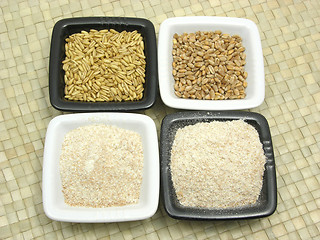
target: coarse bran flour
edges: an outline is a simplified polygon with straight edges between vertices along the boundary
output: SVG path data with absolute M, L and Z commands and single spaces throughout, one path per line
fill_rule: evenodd
M 65 202 L 69 205 L 80 207 L 92 207 L 96 208 L 103 207 L 121 206 L 125 205 L 138 203 L 142 181 L 143 169 L 143 149 L 141 136 L 136 132 L 113 126 L 105 125 L 93 125 L 83 126 L 68 132 L 65 136 L 62 148 L 62 153 L 60 159 L 60 171 Z
M 179 202 L 184 206 L 204 208 L 227 208 L 238 207 L 255 203 L 260 195 L 266 159 L 258 133 L 254 127 L 242 120 L 235 120 L 223 122 L 215 121 L 208 123 L 203 122 L 187 126 L 178 130 L 175 136 L 171 153 L 171 169 L 173 185 Z

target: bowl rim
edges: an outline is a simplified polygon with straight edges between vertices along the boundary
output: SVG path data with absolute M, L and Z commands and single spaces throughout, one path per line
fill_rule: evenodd
M 160 96 L 165 105 L 173 108 L 191 110 L 206 110 L 210 111 L 219 110 L 237 110 L 250 109 L 258 106 L 263 103 L 265 96 L 265 87 L 264 64 L 262 48 L 259 30 L 256 24 L 251 20 L 243 18 L 211 16 L 186 16 L 184 17 L 174 17 L 164 20 L 161 24 L 159 29 L 158 46 L 159 84 Z M 251 95 L 251 99 L 246 98 L 242 99 L 228 100 L 205 100 L 185 99 L 176 97 L 173 92 L 173 79 L 170 75 L 171 67 L 167 68 L 166 63 L 171 61 L 170 55 L 167 50 L 171 48 L 172 43 L 171 43 L 168 36 L 172 28 L 185 26 L 190 24 L 198 26 L 202 24 L 207 26 L 209 25 L 222 24 L 226 26 L 235 25 L 240 28 L 247 29 L 250 34 L 247 38 L 252 40 L 255 44 L 255 48 L 252 48 L 255 58 L 254 65 L 252 72 L 257 76 L 254 80 L 256 85 L 255 90 Z M 172 82 L 172 86 L 169 86 L 171 81 Z
M 268 123 L 264 116 L 260 114 L 252 112 L 236 111 L 184 111 L 167 115 L 163 120 L 161 125 L 160 140 L 160 163 L 161 199 L 163 200 L 164 208 L 169 216 L 176 219 L 193 220 L 229 220 L 255 218 L 265 217 L 273 214 L 276 209 L 277 203 L 277 188 L 275 164 L 272 142 Z M 179 204 L 176 198 L 171 178 L 170 165 L 170 154 L 172 143 L 177 129 L 173 130 L 172 125 L 182 122 L 182 126 L 193 124 L 197 122 L 206 122 L 215 120 L 222 121 L 242 119 L 249 122 L 255 122 L 260 128 L 259 136 L 262 141 L 264 151 L 267 158 L 265 167 L 264 180 L 262 191 L 266 190 L 266 198 L 265 205 L 260 208 L 255 205 L 246 208 L 216 209 L 200 208 L 186 207 Z M 254 207 L 256 211 L 251 211 Z
M 46 216 L 56 221 L 88 223 L 105 222 L 115 222 L 132 221 L 145 219 L 154 215 L 158 207 L 160 182 L 159 171 L 159 153 L 154 156 L 158 149 L 158 141 L 155 123 L 150 117 L 143 114 L 131 113 L 107 112 L 109 113 L 80 113 L 60 115 L 52 119 L 48 126 L 45 141 L 43 158 L 42 189 L 43 206 Z M 145 193 L 146 200 L 138 206 L 129 206 L 106 208 L 87 208 L 69 207 L 64 203 L 63 198 L 57 200 L 56 190 L 54 186 L 61 183 L 59 179 L 59 160 L 53 155 L 58 155 L 57 150 L 59 144 L 57 144 L 58 131 L 65 127 L 67 129 L 66 124 L 71 124 L 73 130 L 77 124 L 84 125 L 99 123 L 114 125 L 120 127 L 121 124 L 127 126 L 128 120 L 140 125 L 141 127 L 140 131 L 146 133 L 144 137 L 141 133 L 143 140 L 144 148 L 153 149 L 151 154 L 151 150 L 144 154 L 144 174 L 143 184 L 146 184 Z M 125 128 L 130 130 L 130 127 Z M 64 134 L 60 133 L 61 137 Z M 151 182 L 152 186 L 148 183 Z
M 50 48 L 49 65 L 49 97 L 51 105 L 58 110 L 67 112 L 120 111 L 126 111 L 141 110 L 149 108 L 153 106 L 155 102 L 158 89 L 158 70 L 156 44 L 156 36 L 153 23 L 149 20 L 144 18 L 124 17 L 104 17 L 85 17 L 67 18 L 57 21 L 54 26 L 52 32 Z M 124 102 L 93 102 L 68 101 L 63 99 L 63 95 L 61 92 L 60 85 L 64 84 L 61 78 L 62 71 L 62 64 L 63 56 L 65 56 L 64 49 L 64 36 L 63 32 L 70 28 L 77 28 L 80 26 L 85 30 L 96 27 L 94 26 L 95 24 L 99 30 L 101 27 L 110 28 L 110 26 L 124 30 L 131 28 L 143 30 L 145 47 L 146 63 L 146 79 L 144 96 L 140 101 Z

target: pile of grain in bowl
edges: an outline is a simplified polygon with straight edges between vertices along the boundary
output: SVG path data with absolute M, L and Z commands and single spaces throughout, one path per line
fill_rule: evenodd
M 77 128 L 67 133 L 64 138 L 60 160 L 60 172 L 65 203 L 71 206 L 80 207 L 91 207 L 95 208 L 121 206 L 138 203 L 140 195 L 140 191 L 142 183 L 143 167 L 143 153 L 142 140 L 140 134 L 132 131 L 109 125 L 88 125 Z
M 231 208 L 254 204 L 258 200 L 262 187 L 262 181 L 266 159 L 258 133 L 253 126 L 241 120 L 225 121 L 227 122 L 213 121 L 209 123 L 201 122 L 194 125 L 189 125 L 183 128 L 178 129 L 173 142 L 171 153 L 171 162 L 170 164 L 173 184 L 177 198 L 181 205 L 190 207 L 207 208 Z
M 172 67 L 172 73 L 175 81 L 174 88 L 175 95 L 181 98 L 212 100 L 241 99 L 246 97 L 245 89 L 248 84 L 246 81 L 248 74 L 245 70 L 246 58 L 245 49 L 242 43 L 242 38 L 237 35 L 231 35 L 217 31 L 198 31 L 194 33 L 183 33 L 182 35 L 174 34 L 173 39 L 173 47 L 172 54 L 173 58 Z
M 62 63 L 65 73 L 64 77 L 65 87 L 64 91 L 66 99 L 76 101 L 100 102 L 105 101 L 115 101 L 119 102 L 124 101 L 133 101 L 142 99 L 144 90 L 145 76 L 145 68 L 146 64 L 144 50 L 144 44 L 142 36 L 136 30 L 131 32 L 125 31 L 119 32 L 113 29 L 95 30 L 93 29 L 88 32 L 84 31 L 73 34 L 66 39 L 65 48 L 65 52 L 66 56 Z

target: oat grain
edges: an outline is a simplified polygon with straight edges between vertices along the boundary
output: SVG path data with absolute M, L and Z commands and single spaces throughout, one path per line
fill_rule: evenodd
M 128 100 L 133 101 L 140 100 L 143 96 L 146 61 L 145 60 L 143 39 L 140 33 L 136 31 L 129 32 L 125 31 L 119 32 L 113 29 L 108 30 L 106 29 L 99 31 L 92 29 L 89 32 L 83 31 L 73 34 L 67 38 L 65 46 L 66 56 L 62 62 L 65 73 L 65 98 L 71 100 L 75 100 L 70 90 L 70 85 L 79 90 L 83 100 L 86 101 L 91 101 L 101 94 L 101 85 L 109 87 L 109 83 L 117 78 L 118 82 L 113 85 L 114 88 L 120 89 L 122 95 L 126 93 L 120 87 L 123 81 L 131 82 L 135 82 L 134 88 L 140 86 L 139 90 L 133 89 L 126 100 L 117 95 L 112 98 L 104 99 L 99 99 L 99 101 L 119 101 Z M 92 97 L 84 97 L 86 92 Z M 138 74 L 132 75 L 133 71 Z M 86 84 L 89 80 L 89 86 Z

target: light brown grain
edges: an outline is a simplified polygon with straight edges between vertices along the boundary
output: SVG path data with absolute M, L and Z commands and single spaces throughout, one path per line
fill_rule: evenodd
M 235 99 L 241 99 L 246 97 L 245 91 L 240 94 L 237 88 L 240 84 L 245 89 L 248 85 L 246 81 L 248 74 L 245 70 L 246 59 L 245 50 L 242 44 L 242 39 L 237 35 L 231 35 L 217 31 L 213 32 L 209 31 L 199 31 L 194 33 L 183 33 L 182 35 L 174 34 L 173 39 L 173 45 L 172 54 L 173 58 L 172 69 L 172 74 L 175 81 L 175 93 L 178 97 L 187 98 L 193 98 L 210 100 Z M 203 90 L 203 84 L 206 84 L 206 91 Z M 193 81 L 196 77 L 198 81 Z M 214 90 L 214 94 L 209 92 Z M 189 92 L 195 90 L 195 92 Z

